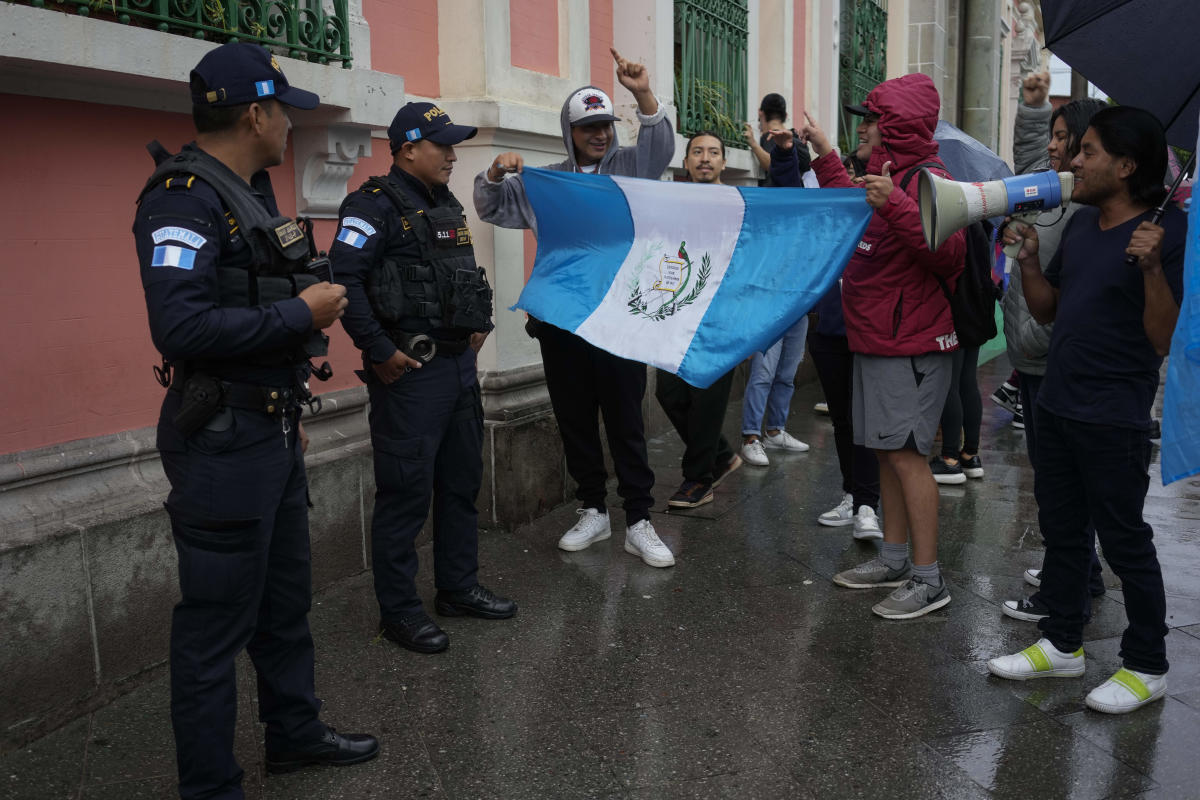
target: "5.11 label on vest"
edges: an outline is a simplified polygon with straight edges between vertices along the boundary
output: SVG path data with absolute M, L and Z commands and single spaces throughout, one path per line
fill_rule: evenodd
M 435 231 L 435 238 L 438 244 L 447 245 L 455 245 L 459 246 L 472 244 L 472 240 L 469 228 L 465 226 L 459 227 L 452 225 L 442 227 L 438 227 Z

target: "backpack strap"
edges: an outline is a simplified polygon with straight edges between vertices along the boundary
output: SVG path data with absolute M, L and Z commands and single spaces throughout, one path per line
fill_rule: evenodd
M 909 169 L 902 178 L 899 184 L 900 188 L 905 191 L 913 176 L 917 174 L 922 168 L 935 168 L 949 175 L 943 164 L 936 162 L 926 162 L 917 165 Z

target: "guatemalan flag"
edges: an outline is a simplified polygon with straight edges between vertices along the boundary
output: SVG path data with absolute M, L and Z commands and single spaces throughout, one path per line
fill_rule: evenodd
M 1189 214 L 1184 270 L 1184 295 L 1171 345 L 1163 407 L 1161 458 L 1161 472 L 1164 485 L 1200 472 L 1200 343 L 1200 199 L 1193 193 Z
M 810 309 L 841 275 L 872 215 L 862 189 L 749 188 L 657 181 L 616 176 L 577 174 L 528 168 L 522 172 L 526 193 L 537 218 L 538 251 L 531 277 L 514 308 L 570 332 L 609 352 L 668 370 L 696 387 L 708 387 L 752 353 L 767 348 Z

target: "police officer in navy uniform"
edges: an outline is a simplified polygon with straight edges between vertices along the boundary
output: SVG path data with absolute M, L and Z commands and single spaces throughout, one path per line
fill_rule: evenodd
M 380 748 L 374 736 L 339 734 L 318 719 L 320 703 L 314 693 L 314 649 L 307 619 L 311 598 L 307 492 L 299 405 L 308 395 L 309 358 L 324 354 L 327 339 L 320 333 L 345 311 L 344 289 L 312 274 L 308 246 L 296 223 L 280 215 L 265 168 L 281 164 L 291 124 L 285 105 L 309 110 L 319 104 L 317 95 L 290 86 L 271 54 L 259 45 L 226 44 L 209 52 L 190 74 L 196 139 L 174 157 L 157 147 L 159 165 L 143 191 L 133 226 L 153 341 L 165 360 L 159 379 L 169 385 L 159 417 L 157 443 L 171 488 L 166 504 L 177 550 L 181 599 L 174 609 L 170 642 L 171 705 L 181 798 L 243 798 L 242 771 L 232 755 L 236 713 L 235 656 L 246 647 L 257 671 L 260 718 L 266 725 L 265 754 L 268 772 L 287 771 L 312 763 L 344 765 L 372 759 Z
M 429 654 L 447 649 L 450 639 L 425 612 L 414 583 L 418 567 L 415 541 L 433 504 L 433 547 L 437 613 L 503 620 L 516 614 L 516 604 L 477 583 L 477 498 L 482 482 L 482 411 L 475 356 L 492 327 L 491 289 L 476 262 L 463 208 L 447 187 L 455 160 L 453 146 L 476 135 L 476 128 L 452 124 L 448 114 L 432 103 L 409 103 L 399 110 L 388 130 L 394 164 L 387 175 L 371 179 L 343 201 L 338 232 L 330 251 L 334 272 L 345 283 L 349 305 L 341 322 L 363 354 L 363 377 L 368 386 L 376 487 L 372 535 L 374 579 L 383 635 L 410 650 Z

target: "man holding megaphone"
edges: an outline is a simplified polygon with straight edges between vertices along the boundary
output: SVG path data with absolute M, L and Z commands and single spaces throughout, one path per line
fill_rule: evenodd
M 929 76 L 914 73 L 887 81 L 874 88 L 862 104 L 845 108 L 864 119 L 858 127 L 857 157 L 867 161 L 866 200 L 876 210 L 842 277 L 843 310 L 850 349 L 855 353 L 852 406 L 854 441 L 873 450 L 880 465 L 880 487 L 884 539 L 879 556 L 834 576 L 835 583 L 850 588 L 897 587 L 893 593 L 872 608 L 874 613 L 889 619 L 911 619 L 947 605 L 951 598 L 937 564 L 938 489 L 927 462 L 951 380 L 952 353 L 958 346 L 951 310 L 939 278 L 952 288 L 964 268 L 964 235 L 956 230 L 935 251 L 926 247 L 916 200 L 917 180 L 904 180 L 925 165 L 946 172 L 937 158 L 938 146 L 933 139 L 941 101 Z M 852 187 L 840 158 L 821 129 L 808 115 L 802 136 L 819 156 L 812 164 L 822 187 Z M 911 534 L 912 558 L 907 553 Z
M 1044 637 L 1022 652 L 989 660 L 988 669 L 1000 678 L 1019 679 L 1084 676 L 1082 634 L 1091 554 L 1090 519 L 1109 565 L 1122 582 L 1128 624 L 1121 641 L 1122 668 L 1086 696 L 1087 706 L 1106 713 L 1125 713 L 1160 699 L 1166 693 L 1165 593 L 1151 529 L 1141 515 L 1149 482 L 1151 410 L 1163 355 L 1167 354 L 1182 298 L 1186 219 L 1176 207 L 1167 208 L 1159 225 L 1152 221 L 1153 207 L 1165 197 L 1166 142 L 1161 124 L 1148 112 L 1130 107 L 1111 107 L 1095 113 L 1082 139 L 1080 151 L 1071 162 L 1075 186 L 1072 200 L 1082 204 L 1063 231 L 1060 245 L 1043 276 L 1038 257 L 1040 243 L 1035 227 L 1013 223 L 1003 233 L 1006 244 L 1017 245 L 1022 284 L 1030 312 L 1042 324 L 1054 321 L 1045 376 L 1038 394 L 1035 418 L 1038 441 L 1035 490 L 1046 548 L 1039 592 L 1049 615 L 1037 623 Z

